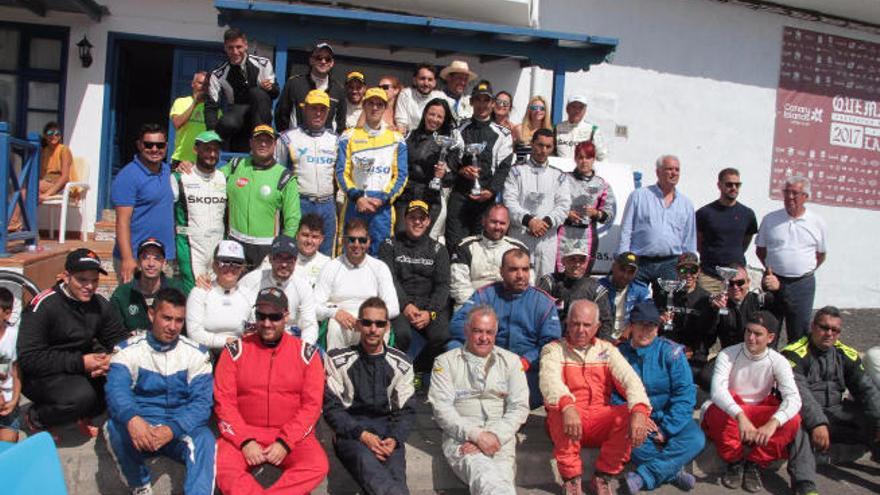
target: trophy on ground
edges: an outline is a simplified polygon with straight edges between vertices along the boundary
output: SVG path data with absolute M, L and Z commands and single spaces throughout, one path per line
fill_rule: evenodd
M 658 278 L 657 281 L 658 285 L 666 294 L 666 312 L 674 315 L 675 308 L 674 303 L 674 294 L 686 285 L 686 281 L 675 279 L 666 279 Z M 663 330 L 666 332 L 673 330 L 673 321 L 670 319 L 664 323 Z
M 486 141 L 479 143 L 471 143 L 466 146 L 466 152 L 470 154 L 472 159 L 471 161 L 471 165 L 479 168 L 479 156 L 483 151 L 487 145 Z M 474 184 L 470 192 L 471 195 L 478 196 L 483 192 L 478 177 L 474 179 Z
M 455 148 L 456 140 L 453 136 L 446 136 L 440 135 L 435 131 L 433 134 L 433 138 L 435 142 L 440 148 L 440 153 L 438 162 L 446 163 L 446 160 L 449 149 Z M 441 179 L 437 177 L 433 177 L 430 182 L 428 187 L 433 190 L 438 191 L 442 188 Z
M 725 292 L 729 286 L 729 281 L 737 276 L 738 270 L 734 268 L 719 266 L 714 266 L 715 270 L 719 277 L 723 280 L 724 287 Z M 724 307 L 719 309 L 718 313 L 721 315 L 728 315 L 730 310 L 726 307 Z

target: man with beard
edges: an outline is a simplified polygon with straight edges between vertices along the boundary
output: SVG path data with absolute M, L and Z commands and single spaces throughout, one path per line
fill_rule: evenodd
M 436 89 L 436 70 L 432 64 L 422 63 L 417 65 L 412 77 L 412 86 L 402 90 L 398 96 L 395 113 L 395 122 L 400 130 L 405 133 L 418 127 L 422 114 L 427 103 L 434 98 L 444 98 L 443 92 Z

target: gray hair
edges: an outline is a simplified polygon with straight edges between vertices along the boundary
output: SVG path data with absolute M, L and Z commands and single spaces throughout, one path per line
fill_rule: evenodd
M 481 304 L 474 307 L 468 312 L 465 327 L 466 329 L 470 329 L 474 320 L 482 316 L 491 316 L 495 321 L 495 328 L 498 329 L 498 320 L 497 315 L 492 306 L 485 304 Z
M 585 306 L 593 309 L 595 323 L 599 323 L 600 320 L 599 309 L 598 305 L 593 301 L 588 299 L 578 299 L 574 300 L 569 308 L 568 313 L 566 318 L 566 322 L 570 321 L 572 315 L 578 307 Z
M 662 169 L 663 165 L 666 160 L 674 160 L 680 164 L 680 160 L 677 156 L 670 154 L 664 154 L 657 159 L 655 163 L 655 169 Z
M 806 177 L 798 175 L 786 177 L 785 186 L 802 185 L 802 191 L 809 197 L 811 194 L 811 181 Z

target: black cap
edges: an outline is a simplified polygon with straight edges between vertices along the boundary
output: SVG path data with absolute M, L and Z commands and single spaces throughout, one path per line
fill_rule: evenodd
M 268 287 L 261 289 L 256 298 L 255 307 L 263 304 L 275 306 L 280 311 L 288 311 L 288 298 L 282 290 L 275 287 Z
M 634 306 L 631 311 L 629 320 L 633 323 L 651 323 L 659 326 L 661 322 L 659 313 L 652 300 L 648 300 L 639 303 Z
M 630 266 L 638 269 L 638 258 L 636 254 L 632 252 L 623 252 L 618 255 L 615 259 L 615 263 L 616 263 L 622 266 Z
M 776 317 L 769 311 L 765 310 L 762 310 L 755 313 L 748 318 L 746 323 L 756 324 L 765 328 L 771 333 L 777 333 L 779 329 L 779 323 Z
M 491 83 L 487 80 L 482 80 L 473 88 L 471 96 L 474 97 L 482 95 L 488 95 L 493 101 L 495 97 L 492 88 Z
M 69 253 L 66 259 L 65 266 L 65 270 L 71 273 L 92 270 L 96 270 L 107 276 L 107 271 L 102 267 L 100 259 L 94 251 L 86 248 L 80 248 Z
M 148 237 L 139 244 L 137 248 L 137 256 L 140 257 L 144 250 L 149 247 L 153 247 L 157 248 L 161 251 L 163 258 L 166 256 L 165 248 L 163 243 L 154 237 Z
M 271 255 L 288 254 L 294 257 L 298 257 L 298 250 L 295 239 L 283 234 L 275 238 L 271 246 Z
M 312 49 L 312 54 L 322 49 L 327 49 L 333 56 L 335 53 L 331 45 L 325 41 L 317 41 L 314 45 Z

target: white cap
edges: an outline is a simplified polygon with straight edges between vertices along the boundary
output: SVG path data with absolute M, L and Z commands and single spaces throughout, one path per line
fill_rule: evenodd
M 576 95 L 571 95 L 567 100 L 566 106 L 567 105 L 577 102 L 577 103 L 581 103 L 586 106 L 587 104 L 587 100 L 585 96 L 578 94 L 574 94 Z
M 234 262 L 245 263 L 246 259 L 245 260 L 244 250 L 241 244 L 233 240 L 222 240 L 218 245 L 214 256 L 216 260 L 220 260 Z
M 589 251 L 584 240 L 568 240 L 563 242 L 563 257 L 566 257 L 576 255 L 581 255 L 585 256 L 589 258 Z

